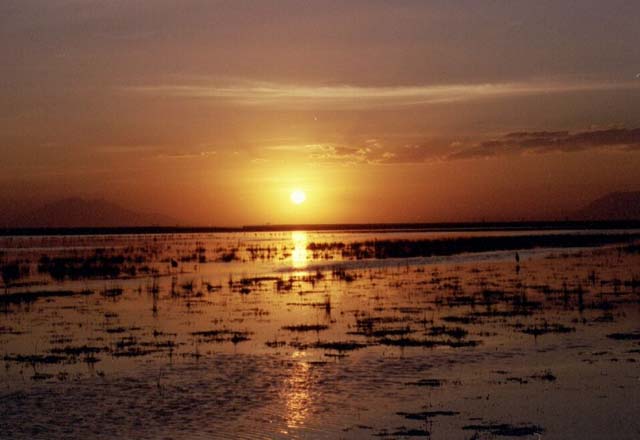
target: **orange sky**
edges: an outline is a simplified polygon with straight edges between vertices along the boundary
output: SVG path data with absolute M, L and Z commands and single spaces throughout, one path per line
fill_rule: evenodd
M 283 1 L 7 0 L 0 5 L 0 50 L 3 60 L 0 88 L 0 199 L 8 210 L 20 200 L 35 203 L 71 196 L 109 199 L 132 209 L 165 213 L 187 223 L 225 225 L 275 223 L 380 222 L 559 218 L 609 191 L 640 190 L 640 30 L 640 4 L 626 1 L 534 2 L 492 1 Z M 295 187 L 307 192 L 307 202 L 295 207 L 288 198 Z

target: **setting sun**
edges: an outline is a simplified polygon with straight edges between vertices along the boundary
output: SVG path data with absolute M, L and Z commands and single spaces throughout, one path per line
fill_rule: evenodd
M 306 195 L 304 191 L 300 190 L 296 190 L 291 193 L 290 198 L 293 204 L 299 205 L 303 203 L 306 199 Z

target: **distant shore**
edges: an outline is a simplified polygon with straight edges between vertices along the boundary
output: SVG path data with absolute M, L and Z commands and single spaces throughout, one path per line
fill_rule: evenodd
M 640 229 L 640 219 L 631 221 L 533 221 L 511 222 L 407 223 L 382 223 L 332 224 L 292 224 L 270 225 L 248 225 L 237 227 L 195 226 L 94 227 L 25 228 L 0 228 L 0 236 L 32 236 L 55 235 L 102 235 L 208 233 L 257 232 L 280 232 L 301 230 L 308 231 L 399 231 L 485 231 L 508 230 L 571 230 L 575 229 L 594 230 L 621 229 Z

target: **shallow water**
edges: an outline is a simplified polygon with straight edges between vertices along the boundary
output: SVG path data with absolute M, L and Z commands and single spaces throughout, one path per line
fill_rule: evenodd
M 426 436 L 459 439 L 519 436 L 534 438 L 637 438 L 640 434 L 637 419 L 640 363 L 640 256 L 614 245 L 582 249 L 531 249 L 518 252 L 520 262 L 516 264 L 512 250 L 444 256 L 366 260 L 351 259 L 339 252 L 313 253 L 308 243 L 352 242 L 373 239 L 422 239 L 435 233 L 296 233 L 273 233 L 87 237 L 18 237 L 2 239 L 3 262 L 18 258 L 31 269 L 4 294 L 69 291 L 64 295 L 3 303 L 0 318 L 0 340 L 5 367 L 0 374 L 0 436 L 7 438 L 213 438 L 348 438 Z M 136 266 L 135 274 L 123 273 L 108 279 L 97 276 L 55 280 L 37 268 L 43 256 L 87 258 L 99 248 L 104 255 L 127 255 L 123 265 Z M 220 257 L 233 251 L 236 256 L 225 263 Z

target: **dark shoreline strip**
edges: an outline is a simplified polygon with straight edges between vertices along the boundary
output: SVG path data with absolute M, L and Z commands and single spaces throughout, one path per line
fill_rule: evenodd
M 239 227 L 163 226 L 128 227 L 85 227 L 31 228 L 0 228 L 0 236 L 35 236 L 58 235 L 107 235 L 209 233 L 252 232 L 320 231 L 411 231 L 415 232 L 479 231 L 555 230 L 565 230 L 572 229 L 585 230 L 594 229 L 598 230 L 607 229 L 640 229 L 640 220 L 628 221 L 537 221 L 515 222 L 474 222 L 422 223 L 372 223 L 350 224 L 295 224 L 273 225 L 248 225 Z

